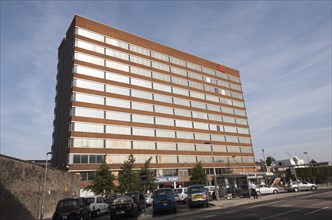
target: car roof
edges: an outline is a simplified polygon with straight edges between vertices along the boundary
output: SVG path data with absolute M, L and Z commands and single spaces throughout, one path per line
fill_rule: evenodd
M 133 192 L 128 192 L 124 194 L 137 194 L 135 193 L 141 194 L 143 192 L 135 191 L 131 191 Z
M 65 198 L 58 201 L 74 200 L 85 199 L 84 197 L 75 197 L 73 198 Z
M 204 187 L 205 189 L 205 186 L 203 185 L 198 184 L 196 185 L 192 185 L 187 188 L 200 187 Z
M 157 191 L 169 190 L 173 191 L 173 189 L 169 188 L 161 188 L 159 189 L 154 190 Z

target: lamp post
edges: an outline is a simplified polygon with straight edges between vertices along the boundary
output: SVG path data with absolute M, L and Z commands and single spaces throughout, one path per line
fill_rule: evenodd
M 309 159 L 308 152 L 304 152 L 302 153 L 307 155 L 308 164 L 310 167 L 310 160 Z
M 211 152 L 213 164 L 214 180 L 215 190 L 216 200 L 219 201 L 219 193 L 217 187 L 217 179 L 216 174 L 215 161 L 213 153 L 213 147 L 211 144 Z
M 210 142 L 206 142 L 203 144 L 209 144 L 210 146 L 212 159 L 213 167 L 214 180 L 215 190 L 214 188 L 215 192 L 216 200 L 219 201 L 219 193 L 217 187 L 217 181 L 216 172 L 215 163 L 213 151 L 213 147 Z
M 267 172 L 267 167 L 265 155 L 264 150 L 263 148 L 262 150 L 264 162 L 265 172 Z
M 44 178 L 43 188 L 42 195 L 41 211 L 41 213 L 40 219 L 43 219 L 44 211 L 44 203 L 45 193 L 46 187 L 47 171 L 47 164 L 48 166 L 47 156 L 50 154 L 52 154 L 52 152 L 47 152 L 49 153 L 46 153 L 45 169 Z

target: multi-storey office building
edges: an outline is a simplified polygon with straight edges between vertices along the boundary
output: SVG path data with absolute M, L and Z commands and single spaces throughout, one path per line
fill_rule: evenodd
M 77 15 L 76 14 L 58 50 L 58 65 L 54 127 L 52 148 L 53 154 L 52 162 L 54 166 L 81 174 L 83 181 L 88 180 L 91 173 L 99 167 L 101 161 L 105 159 L 115 173 L 131 153 L 135 156 L 137 168 L 141 167 L 148 158 L 152 157 L 151 168 L 156 170 L 157 176 L 181 176 L 183 182 L 190 170 L 197 162 L 201 161 L 208 174 L 212 174 L 214 166 L 218 175 L 223 168 L 231 168 L 236 173 L 254 171 L 254 155 L 244 101 L 239 72 L 230 68 L 139 37 Z

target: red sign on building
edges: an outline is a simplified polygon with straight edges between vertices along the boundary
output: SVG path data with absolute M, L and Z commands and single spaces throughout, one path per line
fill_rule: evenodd
M 218 64 L 217 67 L 218 70 L 225 73 L 226 72 L 226 68 L 223 66 Z

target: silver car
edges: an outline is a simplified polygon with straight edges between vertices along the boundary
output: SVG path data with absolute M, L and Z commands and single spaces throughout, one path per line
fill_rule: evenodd
M 304 181 L 296 180 L 298 181 L 293 181 L 286 184 L 284 188 L 286 190 L 291 192 L 292 191 L 296 192 L 300 191 L 309 190 L 315 191 L 317 188 L 317 186 L 315 184 L 306 182 Z

